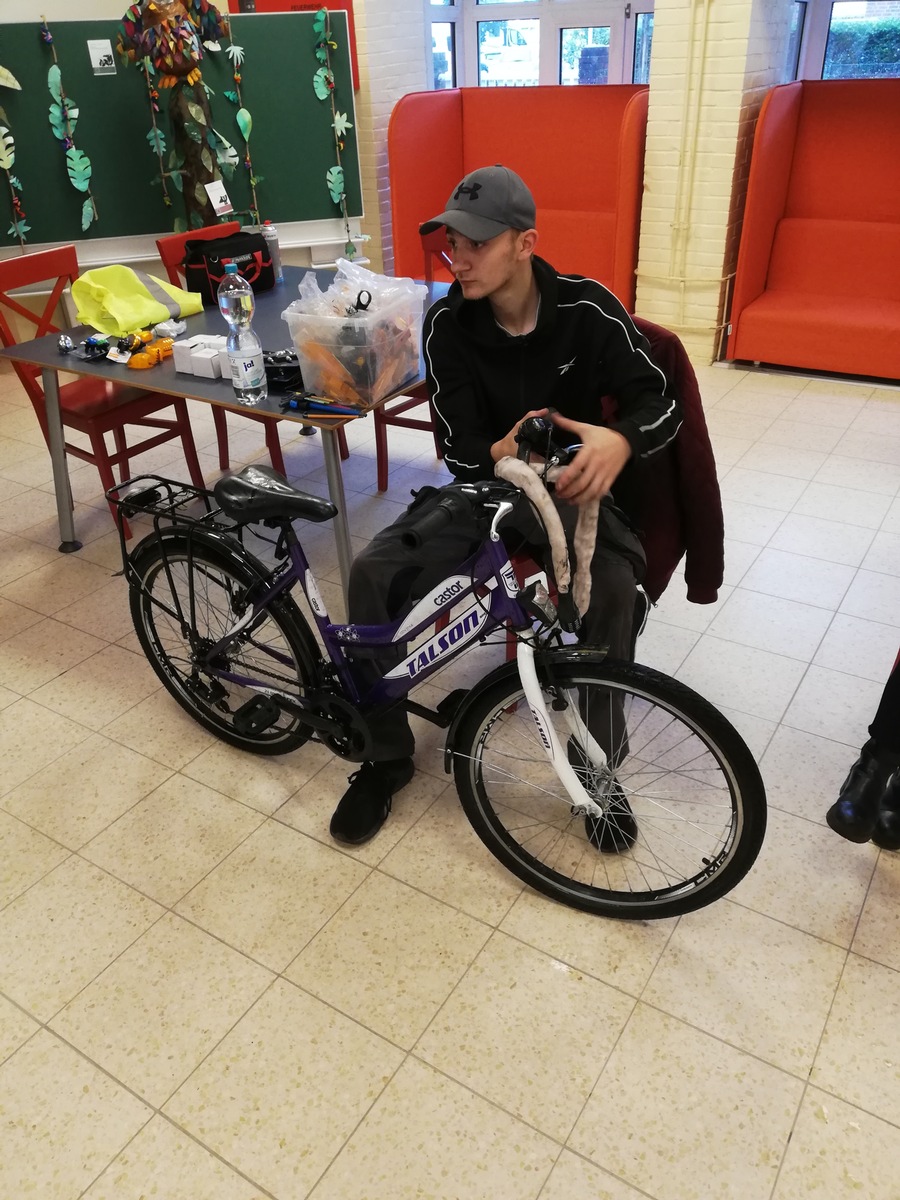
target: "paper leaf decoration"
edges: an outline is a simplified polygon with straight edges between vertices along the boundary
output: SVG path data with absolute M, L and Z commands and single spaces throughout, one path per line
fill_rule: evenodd
M 252 118 L 249 112 L 245 108 L 241 108 L 236 115 L 236 121 L 239 128 L 245 141 L 249 141 L 250 136 L 252 129 Z
M 10 226 L 7 232 L 9 235 L 22 237 L 24 240 L 24 234 L 32 228 L 23 221 L 14 222 Z
M 326 176 L 326 180 L 333 203 L 339 204 L 344 194 L 344 174 L 342 166 L 334 166 L 327 171 Z
M 188 109 L 191 115 L 199 126 L 206 126 L 207 123 L 206 116 L 202 107 L 194 102 L 188 102 Z
M 0 86 L 4 86 L 16 90 L 21 90 L 21 86 L 9 70 L 4 67 L 0 66 Z
M 82 230 L 86 231 L 94 220 L 94 208 L 92 200 L 88 199 L 84 203 L 82 211 Z
M 157 128 L 152 128 L 147 134 L 147 140 L 153 152 L 159 155 L 164 155 L 166 152 L 166 145 L 163 133 Z
M 168 177 L 179 192 L 183 192 L 183 173 L 180 169 L 175 171 L 169 172 Z
M 14 189 L 20 192 L 23 190 L 22 185 L 19 179 L 13 175 L 9 175 L 9 181 Z
M 190 227 L 194 229 L 202 228 L 204 224 L 204 219 L 203 214 L 199 211 L 193 210 L 190 215 Z M 208 198 L 204 192 L 204 201 Z
M 313 27 L 315 34 L 323 34 L 326 28 L 327 16 L 327 10 L 323 8 L 318 11 L 314 19 Z
M 215 53 L 221 51 L 221 46 L 219 42 L 214 40 L 205 40 L 202 45 L 208 50 Z
M 55 136 L 61 141 L 74 135 L 75 126 L 80 109 L 66 99 L 65 108 L 59 103 L 51 104 L 49 112 L 49 120 Z
M 5 126 L 0 126 L 0 169 L 9 171 L 15 163 L 15 145 L 13 136 Z
M 89 191 L 92 169 L 90 159 L 81 151 L 73 147 L 65 153 L 69 177 L 74 187 L 80 191 L 85 192 Z
M 239 156 L 233 145 L 215 130 L 213 131 L 216 140 L 215 147 L 218 164 L 224 175 L 230 179 L 239 162 Z
M 347 118 L 347 114 L 336 112 L 334 120 L 333 127 L 338 138 L 344 138 L 347 131 L 353 127 Z
M 200 143 L 203 141 L 203 134 L 199 127 L 193 121 L 186 121 L 184 127 L 186 134 L 194 141 Z
M 314 88 L 316 96 L 321 100 L 327 99 L 334 87 L 334 78 L 333 73 L 328 67 L 320 67 L 316 72 L 314 76 Z
M 196 182 L 194 190 L 194 196 L 197 202 L 201 207 L 206 205 L 210 199 L 202 183 Z
M 235 91 L 231 90 L 227 90 L 222 93 L 231 103 L 238 105 L 240 102 L 238 95 Z
M 61 72 L 59 66 L 55 63 L 49 68 L 48 75 L 48 87 L 54 99 L 61 104 Z
M 8 119 L 4 109 L 0 106 L 0 123 L 7 123 Z
M 351 260 L 354 258 L 357 252 L 356 248 L 352 242 L 348 241 L 344 248 L 344 253 L 345 257 Z
M 208 148 L 204 146 L 201 152 L 201 161 L 207 172 L 212 173 L 213 167 L 213 161 L 212 156 Z
M 244 48 L 231 43 L 225 50 L 235 67 L 240 66 L 244 60 Z
M 320 44 L 315 51 L 315 56 L 318 61 L 323 64 L 327 64 L 328 60 L 328 52 L 327 48 L 324 44 Z
M 177 217 L 174 222 L 173 229 L 173 233 L 186 233 L 188 230 L 188 225 L 186 219 L 181 217 Z

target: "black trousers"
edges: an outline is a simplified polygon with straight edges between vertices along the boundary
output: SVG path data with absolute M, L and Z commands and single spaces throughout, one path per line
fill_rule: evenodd
M 463 562 L 483 540 L 484 534 L 471 519 L 459 519 L 422 547 L 413 549 L 402 544 L 402 533 L 439 500 L 439 494 L 409 508 L 406 514 L 373 538 L 352 564 L 349 588 L 349 621 L 360 624 L 381 624 L 397 619 Z M 591 564 L 592 587 L 590 608 L 583 618 L 579 638 L 583 644 L 608 646 L 610 657 L 628 659 L 632 653 L 636 588 L 643 578 L 646 560 L 639 539 L 613 508 L 602 505 L 597 540 Z M 371 718 L 375 762 L 413 755 L 414 739 L 405 711 L 395 709 Z M 505 541 L 512 550 L 520 542 L 542 551 L 541 529 L 529 506 L 523 503 L 521 515 L 515 514 L 504 526 Z M 558 502 L 557 507 L 567 538 L 574 571 L 575 559 L 572 542 L 578 510 L 574 506 Z M 405 646 L 398 643 L 397 650 L 373 663 L 373 676 L 384 673 L 405 655 Z

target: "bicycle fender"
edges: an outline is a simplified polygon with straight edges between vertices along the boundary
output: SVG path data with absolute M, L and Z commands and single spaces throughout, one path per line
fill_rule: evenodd
M 444 753 L 444 768 L 446 773 L 451 774 L 458 730 L 471 704 L 498 682 L 518 678 L 518 663 L 514 659 L 501 665 L 488 674 L 468 692 L 455 714 L 448 730 Z M 540 678 L 548 672 L 552 673 L 553 665 L 588 664 L 598 665 L 610 661 L 604 649 L 574 646 L 535 651 L 535 665 Z

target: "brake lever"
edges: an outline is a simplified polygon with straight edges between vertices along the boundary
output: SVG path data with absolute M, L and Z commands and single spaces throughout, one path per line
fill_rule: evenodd
M 497 510 L 492 520 L 489 534 L 491 541 L 496 542 L 500 540 L 499 526 L 502 520 L 515 510 L 515 503 L 508 500 L 502 500 L 497 503 Z

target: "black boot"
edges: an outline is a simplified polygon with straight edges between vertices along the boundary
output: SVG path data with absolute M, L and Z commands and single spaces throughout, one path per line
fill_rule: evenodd
M 900 765 L 900 755 L 879 750 L 872 738 L 862 749 L 858 760 L 852 767 L 842 787 L 839 797 L 826 814 L 826 820 L 831 829 L 846 839 L 856 843 L 865 843 L 871 839 L 878 819 L 879 806 L 889 778 Z
M 875 844 L 884 849 L 894 851 L 900 850 L 900 771 L 896 771 L 890 778 L 883 794 L 872 839 Z

